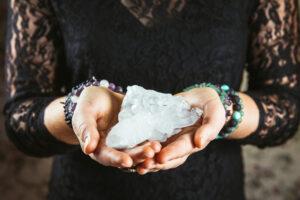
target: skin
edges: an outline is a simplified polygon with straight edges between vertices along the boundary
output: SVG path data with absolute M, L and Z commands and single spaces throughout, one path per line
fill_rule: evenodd
M 65 98 L 66 97 L 58 98 L 48 105 L 45 111 L 45 119 L 44 123 L 51 134 L 58 139 L 68 144 L 80 144 L 84 153 L 88 155 L 94 160 L 105 166 L 110 166 L 122 168 L 132 167 L 132 166 L 154 157 L 154 155 L 160 151 L 161 147 L 160 143 L 153 141 L 143 143 L 132 149 L 120 150 L 110 148 L 105 145 L 105 139 L 108 132 L 113 125 L 117 122 L 117 118 L 124 95 L 116 93 L 101 87 L 88 87 L 82 92 L 75 109 L 72 121 L 73 130 L 65 123 L 64 119 L 63 106 L 60 102 L 64 102 Z
M 222 128 L 226 123 L 224 108 L 218 95 L 212 88 L 198 88 L 177 95 L 181 96 L 189 103 L 193 106 L 203 109 L 203 118 L 198 123 L 193 126 L 183 129 L 182 132 L 169 139 L 166 144 L 163 144 L 162 150 L 157 154 L 155 158 L 146 159 L 143 163 L 138 166 L 137 170 L 139 174 L 145 174 L 149 172 L 153 172 L 175 168 L 183 164 L 190 155 L 202 150 L 213 140 L 214 140 Z M 259 110 L 252 98 L 245 94 L 239 92 L 239 95 L 244 105 L 244 114 L 243 119 L 236 130 L 227 139 L 240 139 L 246 137 L 257 129 L 259 121 Z
M 82 93 L 78 101 L 74 114 L 72 122 L 73 130 L 67 126 L 64 120 L 63 108 L 60 102 L 64 102 L 64 97 L 53 101 L 46 109 L 45 114 L 45 124 L 51 134 L 61 141 L 70 144 L 80 144 L 84 153 L 101 164 L 108 166 L 112 166 L 122 168 L 131 167 L 136 165 L 137 173 L 142 174 L 175 168 L 183 164 L 187 159 L 192 154 L 202 150 L 215 138 L 226 123 L 225 115 L 225 111 L 218 95 L 212 88 L 199 88 L 177 94 L 185 99 L 190 104 L 194 107 L 200 107 L 203 111 L 203 117 L 195 125 L 185 128 L 178 134 L 168 139 L 165 143 L 161 144 L 155 141 L 146 142 L 132 149 L 122 150 L 113 149 L 108 147 L 104 144 L 105 138 L 109 130 L 117 121 L 117 117 L 124 96 L 104 88 L 94 87 L 88 87 Z M 239 93 L 244 105 L 244 117 L 237 130 L 232 133 L 228 139 L 240 139 L 246 137 L 257 129 L 259 118 L 259 112 L 257 106 L 251 97 L 243 93 Z

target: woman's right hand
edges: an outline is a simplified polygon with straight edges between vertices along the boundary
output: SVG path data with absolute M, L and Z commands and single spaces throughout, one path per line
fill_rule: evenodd
M 154 141 L 150 142 L 146 142 L 134 148 L 125 150 L 119 150 L 105 146 L 105 139 L 111 127 L 117 123 L 118 118 L 118 114 L 120 110 L 124 95 L 113 92 L 105 88 L 92 86 L 84 89 L 79 98 L 77 104 L 72 120 L 72 125 L 75 133 L 81 145 L 83 152 L 98 162 L 106 166 L 110 166 L 123 168 L 127 168 L 142 162 L 148 158 L 153 158 L 155 154 L 160 151 L 161 147 L 160 143 Z

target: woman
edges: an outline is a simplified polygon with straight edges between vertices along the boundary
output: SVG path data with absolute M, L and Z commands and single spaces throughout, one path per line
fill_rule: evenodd
M 20 150 L 29 155 L 41 157 L 55 155 L 50 186 L 49 199 L 202 199 L 210 200 L 223 199 L 244 199 L 243 165 L 241 153 L 241 144 L 252 144 L 262 148 L 282 144 L 295 134 L 299 119 L 299 97 L 300 91 L 299 74 L 299 38 L 296 0 L 225 0 L 204 1 L 200 0 L 162 0 L 158 1 L 146 0 L 99 1 L 67 0 L 10 0 L 7 35 L 6 67 L 8 90 L 8 96 L 5 108 L 7 132 L 10 138 Z M 66 97 L 73 87 L 93 76 L 111 81 L 124 87 L 135 84 L 151 89 L 183 96 L 190 104 L 204 109 L 203 119 L 193 126 L 185 129 L 179 134 L 162 144 L 155 141 L 147 142 L 128 150 L 117 150 L 105 146 L 105 137 L 109 128 L 115 124 L 124 95 L 103 87 L 80 85 L 82 91 L 78 92 L 77 101 L 71 98 L 78 90 L 78 86 Z M 237 91 L 240 85 L 245 64 L 249 68 L 249 91 L 236 93 L 236 98 L 230 93 L 226 94 L 230 102 L 227 108 L 219 89 L 214 84 L 225 84 Z M 221 139 L 215 139 L 224 128 L 228 127 L 233 128 Z M 186 91 L 182 92 L 185 87 L 204 82 L 209 83 Z M 232 115 L 236 110 L 244 112 L 243 118 Z M 126 173 L 118 168 L 122 168 L 139 173 Z

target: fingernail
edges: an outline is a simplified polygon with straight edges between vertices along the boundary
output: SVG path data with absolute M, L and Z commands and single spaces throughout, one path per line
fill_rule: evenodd
M 208 137 L 204 136 L 202 137 L 201 138 L 201 147 L 199 148 L 204 148 L 209 142 L 209 141 Z
M 82 137 L 82 141 L 85 145 L 85 143 L 89 143 L 90 137 L 89 133 L 87 131 L 83 133 Z
M 90 141 L 90 134 L 86 132 L 86 134 L 85 132 L 82 140 L 83 142 L 84 151 L 86 151 L 86 149 Z

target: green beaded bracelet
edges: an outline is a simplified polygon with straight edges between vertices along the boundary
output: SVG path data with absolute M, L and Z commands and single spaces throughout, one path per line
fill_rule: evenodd
M 229 89 L 227 93 L 228 93 L 229 98 L 232 99 L 233 105 L 233 112 L 231 118 L 228 122 L 222 129 L 217 138 L 218 139 L 226 138 L 227 137 L 238 128 L 238 126 L 241 122 L 244 114 L 243 109 L 243 103 L 237 92 L 231 89 Z

